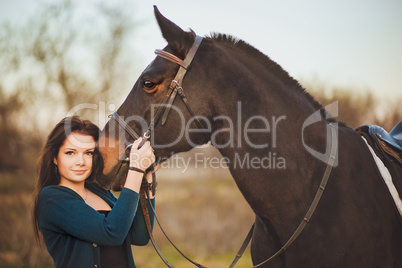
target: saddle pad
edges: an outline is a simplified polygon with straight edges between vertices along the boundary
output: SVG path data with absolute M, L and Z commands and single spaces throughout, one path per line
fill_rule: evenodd
M 375 153 L 364 137 L 362 137 L 369 149 L 381 174 L 390 192 L 398 210 L 402 218 L 402 201 L 392 181 L 392 178 L 389 171 L 381 160 Z

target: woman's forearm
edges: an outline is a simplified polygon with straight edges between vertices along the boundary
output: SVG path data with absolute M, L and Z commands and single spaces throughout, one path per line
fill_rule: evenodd
M 134 191 L 138 193 L 140 192 L 141 182 L 142 184 L 143 173 L 137 171 L 131 170 L 129 170 L 127 176 L 126 181 L 124 187 L 125 187 Z

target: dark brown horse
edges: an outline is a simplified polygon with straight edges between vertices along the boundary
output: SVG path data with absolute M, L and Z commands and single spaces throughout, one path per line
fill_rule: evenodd
M 177 96 L 163 125 L 160 119 L 151 130 L 151 140 L 157 157 L 163 160 L 175 153 L 187 151 L 196 146 L 209 142 L 218 149 L 224 158 L 237 185 L 256 215 L 251 251 L 253 263 L 257 264 L 265 260 L 280 249 L 293 233 L 305 215 L 315 196 L 327 167 L 328 158 L 326 153 L 331 145 L 329 123 L 335 125 L 338 143 L 336 159 L 324 193 L 306 228 L 289 248 L 263 267 L 402 267 L 402 229 L 391 197 L 378 171 L 368 148 L 360 136 L 344 124 L 336 122 L 306 91 L 277 64 L 247 43 L 225 35 L 214 35 L 203 39 L 185 76 L 182 84 L 188 103 L 196 118 Z M 179 68 L 176 60 L 185 58 L 194 42 L 196 35 L 192 32 L 186 32 L 165 18 L 155 9 L 156 17 L 163 35 L 168 44 L 163 50 L 175 55 L 179 59 L 169 59 L 158 57 L 145 69 L 117 113 L 124 122 L 138 133 L 145 132 L 150 123 L 165 96 Z M 133 138 L 112 118 L 104 128 L 99 144 L 105 163 L 105 179 L 98 182 L 106 187 L 114 186 L 117 191 L 127 167 L 121 165 L 125 147 Z

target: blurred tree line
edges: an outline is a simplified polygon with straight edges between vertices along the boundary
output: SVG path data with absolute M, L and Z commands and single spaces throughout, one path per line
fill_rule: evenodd
M 36 169 L 36 162 L 44 140 L 53 126 L 65 116 L 71 108 L 84 103 L 95 104 L 102 102 L 108 103 L 121 102 L 136 79 L 134 62 L 138 58 L 129 39 L 133 37 L 140 24 L 136 19 L 134 1 L 84 1 L 64 0 L 62 1 L 48 1 L 31 17 L 22 22 L 3 22 L 0 27 L 0 186 L 0 267 L 51 267 L 51 260 L 44 248 L 40 249 L 35 243 L 32 231 L 30 218 L 31 194 L 35 183 Z M 98 123 L 100 119 L 95 116 L 93 111 L 83 109 L 74 113 Z
M 390 96 L 385 96 L 381 99 L 368 90 L 356 89 L 352 87 L 336 86 L 330 87 L 319 81 L 301 81 L 302 84 L 307 90 L 311 94 L 324 106 L 335 101 L 338 101 L 338 110 L 339 114 L 336 118 L 337 120 L 345 122 L 349 127 L 354 128 L 367 124 L 378 125 L 389 131 L 400 121 L 402 120 L 401 97 L 397 98 L 389 98 Z
M 134 8 L 124 8 L 119 1 L 106 5 L 102 1 L 94 2 L 91 8 L 93 14 L 80 17 L 77 11 L 77 2 L 65 0 L 57 3 L 43 6 L 41 10 L 21 26 L 7 22 L 2 24 L 0 30 L 0 138 L 0 145 L 3 149 L 0 153 L 0 170 L 12 170 L 21 167 L 21 153 L 32 147 L 36 150 L 50 130 L 71 108 L 84 103 L 96 103 L 107 100 L 109 103 L 123 98 L 129 88 L 127 81 L 135 66 L 127 60 L 136 58 L 132 48 L 128 42 L 128 37 L 133 36 L 138 23 L 134 21 L 132 14 Z M 87 111 L 83 110 L 78 112 L 87 117 L 94 116 Z M 88 118 L 98 122 L 98 118 Z M 129 83 L 136 78 L 132 77 Z
M 130 45 L 129 38 L 133 37 L 136 29 L 140 24 L 133 15 L 135 8 L 132 3 L 94 1 L 86 9 L 88 13 L 83 16 L 77 10 L 78 1 L 65 0 L 60 2 L 45 5 L 31 18 L 19 25 L 7 22 L 0 25 L 0 201 L 0 267 L 42 267 L 51 266 L 51 261 L 44 248 L 40 249 L 34 242 L 30 219 L 31 193 L 35 182 L 37 158 L 44 140 L 50 130 L 71 108 L 84 103 L 119 103 L 124 99 L 136 78 L 132 74 L 137 72 L 133 63 L 138 56 Z M 378 124 L 389 130 L 402 118 L 401 101 L 396 99 L 394 103 L 385 103 L 368 91 L 357 93 L 351 88 L 330 88 L 305 81 L 304 86 L 324 105 L 339 100 L 339 119 L 354 127 L 365 124 Z M 81 110 L 79 114 L 97 123 L 100 118 L 92 118 L 94 114 Z

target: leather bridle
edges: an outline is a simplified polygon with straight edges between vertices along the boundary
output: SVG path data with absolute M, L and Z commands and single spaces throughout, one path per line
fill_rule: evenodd
M 163 50 L 158 49 L 154 50 L 156 55 L 179 65 L 180 67 L 175 77 L 169 85 L 168 91 L 150 124 L 146 132 L 142 135 L 143 140 L 139 147 L 148 140 L 153 132 L 154 128 L 160 119 L 163 126 L 166 122 L 168 114 L 175 98 L 178 93 L 191 115 L 195 120 L 198 127 L 203 130 L 203 126 L 191 108 L 182 88 L 182 82 L 187 71 L 202 41 L 203 37 L 196 36 L 194 42 L 184 61 L 172 54 Z M 329 124 L 331 131 L 331 146 L 329 159 L 318 190 L 304 218 L 288 240 L 276 253 L 262 262 L 252 267 L 253 268 L 259 267 L 275 258 L 286 250 L 297 238 L 301 233 L 309 221 L 317 206 L 325 189 L 332 170 L 335 164 L 338 150 L 338 141 L 337 132 L 333 124 Z M 141 193 L 141 205 L 146 219 L 148 232 L 155 249 L 161 258 L 168 267 L 174 267 L 164 257 L 157 246 L 153 238 L 149 218 L 149 213 L 145 201 L 145 193 L 148 194 L 148 187 L 144 187 L 147 189 Z M 234 267 L 237 262 L 241 257 L 250 241 L 253 235 L 254 229 L 254 223 L 240 248 L 229 268 Z M 110 116 L 115 119 L 122 128 L 134 139 L 138 139 L 139 135 L 115 112 Z M 172 242 L 167 236 L 160 224 L 154 209 L 151 205 L 156 220 L 163 233 L 168 240 L 183 257 L 198 267 L 204 267 L 185 256 Z M 156 181 L 154 169 L 152 169 L 153 178 L 152 189 L 153 194 L 155 194 L 156 188 Z
M 173 62 L 179 65 L 179 69 L 175 77 L 170 84 L 167 93 L 161 103 L 155 115 L 151 120 L 148 128 L 142 135 L 142 141 L 139 146 L 139 148 L 147 141 L 149 140 L 157 123 L 162 120 L 161 125 L 165 124 L 170 110 L 177 94 L 180 96 L 187 109 L 199 128 L 204 129 L 199 119 L 194 113 L 185 94 L 182 86 L 182 82 L 187 71 L 201 43 L 203 38 L 199 36 L 196 36 L 193 44 L 184 60 L 183 60 L 172 54 L 163 50 L 156 49 L 154 53 L 158 56 Z M 159 249 L 153 237 L 148 208 L 145 195 L 148 194 L 148 188 L 151 188 L 153 195 L 155 195 L 157 185 L 154 167 L 155 167 L 155 163 L 148 171 L 152 171 L 152 184 L 149 186 L 144 175 L 143 184 L 146 187 L 142 187 L 140 195 L 140 201 L 146 222 L 147 230 L 153 245 L 159 256 L 168 267 L 173 267 L 173 265 L 168 262 Z M 131 128 L 118 114 L 116 110 L 110 117 L 114 118 L 119 125 L 135 140 L 140 137 L 133 128 Z M 164 235 L 177 251 L 185 258 L 196 266 L 202 268 L 206 268 L 203 266 L 193 261 L 183 254 L 173 243 L 165 233 L 156 215 L 156 213 L 151 203 L 149 202 L 150 206 L 154 213 L 157 222 Z M 125 148 L 126 157 L 128 157 L 122 161 L 120 165 L 129 161 L 129 154 L 132 144 L 131 144 Z
M 195 120 L 198 127 L 202 129 L 203 127 L 200 121 L 193 111 L 184 92 L 182 85 L 182 82 L 187 71 L 194 57 L 203 38 L 199 36 L 196 36 L 193 45 L 186 56 L 185 60 L 181 60 L 176 56 L 170 53 L 163 50 L 157 49 L 155 50 L 155 54 L 160 57 L 164 58 L 177 64 L 180 66 L 178 71 L 175 77 L 171 82 L 169 86 L 168 90 L 157 111 L 155 115 L 151 120 L 148 129 L 144 132 L 143 137 L 145 140 L 149 139 L 157 123 L 162 119 L 161 125 L 165 125 L 170 109 L 177 94 L 179 94 L 191 115 Z M 117 112 L 113 112 L 112 116 L 130 135 L 132 138 L 137 139 L 140 137 L 125 121 L 121 119 Z
M 170 83 L 168 90 L 155 115 L 151 120 L 147 130 L 143 133 L 142 138 L 143 138 L 139 148 L 147 141 L 148 141 L 153 133 L 155 127 L 159 120 L 162 120 L 161 125 L 165 125 L 168 115 L 177 94 L 180 96 L 187 109 L 199 128 L 204 129 L 199 119 L 194 113 L 185 94 L 182 86 L 182 82 L 187 71 L 201 43 L 203 38 L 199 36 L 196 36 L 193 44 L 186 56 L 185 60 L 181 60 L 176 56 L 168 52 L 158 49 L 155 50 L 155 54 L 160 57 L 164 58 L 177 64 L 180 66 L 175 78 Z M 132 128 L 118 115 L 117 110 L 109 116 L 114 118 L 119 125 L 135 140 L 140 137 L 133 128 Z M 121 164 L 128 161 L 128 155 L 127 155 L 131 148 L 131 143 L 125 150 L 127 158 L 123 160 Z M 152 184 L 152 191 L 155 195 L 156 187 L 156 180 L 154 180 Z

